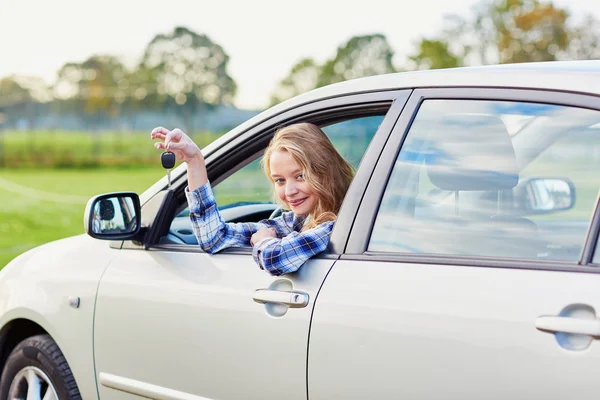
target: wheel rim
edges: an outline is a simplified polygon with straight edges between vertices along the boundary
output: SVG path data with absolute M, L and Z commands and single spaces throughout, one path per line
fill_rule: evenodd
M 9 400 L 59 400 L 56 391 L 49 378 L 45 373 L 36 367 L 29 366 L 22 369 L 17 373 L 12 382 L 9 391 Z

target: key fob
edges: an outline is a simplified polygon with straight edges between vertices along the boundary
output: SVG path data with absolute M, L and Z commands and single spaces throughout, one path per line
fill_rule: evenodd
M 174 167 L 176 159 L 175 154 L 171 152 L 163 152 L 161 156 L 161 161 L 163 168 L 167 169 L 171 169 Z

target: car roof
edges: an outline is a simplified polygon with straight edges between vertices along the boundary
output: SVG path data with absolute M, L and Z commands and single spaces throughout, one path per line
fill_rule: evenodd
M 262 112 L 243 123 L 213 142 L 203 149 L 203 153 L 207 155 L 230 140 L 263 121 L 287 110 L 322 99 L 354 94 L 364 92 L 424 88 L 472 87 L 540 89 L 584 93 L 600 96 L 600 60 L 570 61 L 509 64 L 480 66 L 392 73 L 344 81 L 309 91 L 285 101 Z M 147 190 L 143 197 L 142 203 L 158 188 L 164 187 L 166 177 Z M 172 172 L 175 177 L 184 173 L 186 165 L 182 164 Z
M 313 90 L 282 103 L 279 105 L 288 107 L 311 101 L 318 98 L 341 95 L 364 91 L 435 87 L 502 87 L 540 89 L 561 90 L 575 92 L 589 93 L 600 95 L 600 60 L 527 63 L 466 67 L 393 73 L 349 80 Z
M 573 92 L 600 95 L 600 60 L 580 60 L 578 61 L 565 61 L 492 65 L 392 73 L 344 81 L 312 90 L 288 100 L 266 110 L 232 130 L 228 136 L 235 136 L 261 121 L 289 109 L 321 99 L 365 92 L 422 88 L 475 87 L 540 89 Z

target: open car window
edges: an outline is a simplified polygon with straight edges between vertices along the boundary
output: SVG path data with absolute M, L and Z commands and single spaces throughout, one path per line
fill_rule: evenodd
M 238 170 L 212 188 L 220 211 L 226 222 L 256 222 L 269 217 L 278 206 L 274 201 L 271 183 L 266 177 L 260 163 L 262 156 Z M 322 128 L 338 151 L 356 169 L 385 115 L 378 115 L 352 119 L 324 126 Z M 167 236 L 160 243 L 198 244 L 192 230 L 189 218 L 189 210 L 186 208 L 174 218 Z

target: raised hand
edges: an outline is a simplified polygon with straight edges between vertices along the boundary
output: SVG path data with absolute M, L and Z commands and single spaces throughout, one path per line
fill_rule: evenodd
M 172 152 L 178 160 L 185 162 L 187 166 L 188 189 L 192 191 L 208 182 L 208 178 L 204 158 L 198 146 L 194 143 L 192 139 L 179 129 L 175 129 L 171 131 L 162 127 L 157 127 L 151 131 L 151 139 L 158 139 L 159 141 L 153 144 L 157 149 L 161 149 Z
M 151 134 L 151 138 L 161 140 L 161 142 L 157 142 L 153 145 L 158 149 L 173 152 L 178 160 L 189 163 L 203 158 L 199 148 L 188 135 L 179 129 L 174 129 L 171 131 L 162 127 L 157 127 L 152 130 Z

